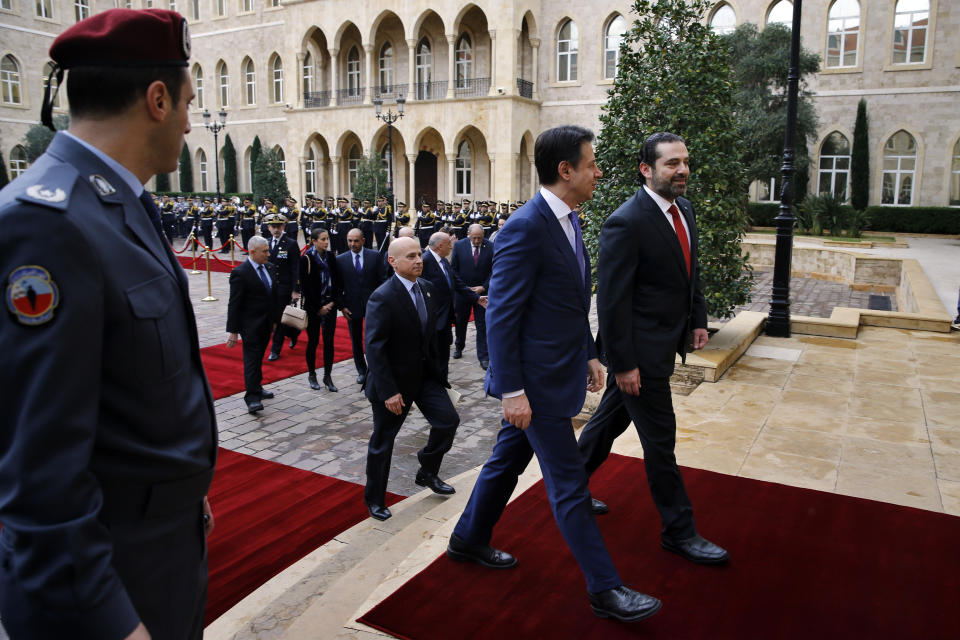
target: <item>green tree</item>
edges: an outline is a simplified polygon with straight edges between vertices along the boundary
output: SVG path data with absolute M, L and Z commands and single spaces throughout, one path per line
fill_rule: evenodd
M 387 178 L 386 165 L 378 152 L 371 151 L 368 155 L 364 156 L 358 164 L 357 176 L 353 191 L 353 196 L 361 200 L 368 199 L 373 204 L 377 195 L 385 195 L 387 188 Z
M 640 188 L 638 157 L 644 139 L 657 131 L 669 131 L 684 137 L 692 158 L 693 169 L 686 196 L 693 202 L 697 217 L 700 241 L 701 279 L 709 314 L 727 318 L 736 306 L 748 302 L 752 275 L 739 243 L 749 223 L 746 208 L 747 181 L 740 159 L 730 150 L 743 148 L 734 114 L 734 87 L 730 75 L 730 49 L 704 24 L 703 16 L 710 4 L 709 0 L 634 0 L 633 10 L 638 16 L 623 38 L 617 75 L 600 118 L 602 126 L 597 145 L 597 161 L 604 174 L 593 199 L 585 205 L 587 220 L 585 236 L 595 265 L 597 254 L 597 238 L 604 219 Z
M 235 193 L 238 191 L 237 168 L 237 160 L 236 151 L 228 133 L 226 133 L 223 147 L 221 152 L 221 156 L 223 163 L 223 179 L 224 191 L 228 193 Z
M 155 191 L 160 192 L 168 192 L 171 190 L 170 181 L 170 177 L 168 173 L 160 173 L 156 175 L 156 182 Z
M 6 170 L 6 166 L 2 155 L 2 151 L 0 151 L 0 188 L 2 188 L 9 183 L 9 178 Z
M 252 185 L 257 183 L 256 172 L 257 162 L 262 153 L 262 145 L 259 136 L 255 136 L 251 146 L 250 160 L 251 172 L 251 179 Z M 255 188 L 251 189 L 256 192 Z
M 280 207 L 283 201 L 290 194 L 286 178 L 283 172 L 276 153 L 271 150 L 264 150 L 258 155 L 253 168 L 254 179 L 253 190 L 255 198 L 269 198 Z
M 193 191 L 193 180 L 192 163 L 191 158 L 187 144 L 184 142 L 179 159 L 179 188 L 181 192 L 188 193 Z
M 853 142 L 851 154 L 851 204 L 856 211 L 864 211 L 868 205 L 869 193 L 869 123 L 867 113 L 867 105 L 865 100 L 861 98 L 858 105 L 853 135 Z
M 780 178 L 787 117 L 787 93 L 791 43 L 791 28 L 781 24 L 769 24 L 760 32 L 756 24 L 744 23 L 724 37 L 732 52 L 733 79 L 737 86 L 736 97 L 737 122 L 741 136 L 747 143 L 742 149 L 742 158 L 749 180 L 767 181 L 772 177 Z M 794 202 L 799 202 L 807 192 L 809 180 L 809 156 L 808 145 L 815 139 L 818 123 L 810 92 L 806 88 L 806 78 L 820 69 L 819 56 L 801 47 L 799 59 L 799 71 L 800 75 L 797 118 L 795 134 L 795 164 Z
M 44 153 L 54 136 L 55 132 L 42 125 L 37 124 L 30 127 L 22 139 L 22 143 L 26 153 L 28 162 L 32 164 Z M 54 126 L 58 131 L 67 129 L 69 125 L 69 116 L 62 114 L 53 117 L 53 122 Z

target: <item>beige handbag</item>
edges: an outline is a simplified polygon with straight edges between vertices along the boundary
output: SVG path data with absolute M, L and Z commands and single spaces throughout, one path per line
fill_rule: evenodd
M 298 330 L 305 330 L 308 322 L 307 312 L 295 303 L 285 307 L 281 320 L 282 324 Z

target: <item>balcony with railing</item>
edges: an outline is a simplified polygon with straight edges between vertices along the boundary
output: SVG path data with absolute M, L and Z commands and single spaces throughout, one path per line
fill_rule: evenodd
M 532 99 L 533 95 L 533 89 L 534 85 L 533 82 L 521 78 L 517 78 L 517 86 L 518 92 L 521 97 Z
M 404 84 L 382 85 L 372 87 L 373 95 L 372 93 L 373 100 L 378 98 L 386 102 L 394 101 L 399 97 L 407 97 L 409 88 L 405 83 Z
M 455 85 L 455 96 L 458 98 L 479 97 L 486 96 L 490 87 L 490 77 L 484 77 L 482 78 L 459 78 Z
M 326 107 L 330 105 L 331 91 L 318 91 L 316 92 L 305 92 L 304 97 L 304 108 L 311 108 Z
M 341 89 L 337 90 L 337 106 L 363 104 L 366 87 L 353 87 L 351 88 Z
M 414 86 L 414 99 L 419 101 L 440 100 L 446 97 L 448 81 L 444 80 L 424 83 L 416 83 Z

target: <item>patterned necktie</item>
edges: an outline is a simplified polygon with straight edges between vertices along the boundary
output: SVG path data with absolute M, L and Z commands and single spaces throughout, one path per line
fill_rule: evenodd
M 574 230 L 574 244 L 573 248 L 575 252 L 577 259 L 582 284 L 585 276 L 585 261 L 582 238 L 579 222 L 576 210 L 572 210 L 567 216 Z
M 359 253 L 355 253 L 355 265 L 356 271 L 358 275 L 362 274 L 362 267 Z
M 479 251 L 479 247 L 474 247 L 473 256 L 473 262 L 475 267 L 478 266 Z
M 683 254 L 685 261 L 687 275 L 690 276 L 691 270 L 691 257 L 689 244 L 685 228 L 678 209 L 675 204 L 671 204 L 668 210 L 672 217 L 673 223 Z
M 271 284 L 265 271 L 265 267 L 261 264 L 258 269 L 259 275 L 264 285 L 268 292 L 271 291 Z
M 414 293 L 416 306 L 422 329 L 426 329 L 427 321 L 428 319 L 427 312 L 423 296 L 418 282 L 415 282 L 412 288 Z

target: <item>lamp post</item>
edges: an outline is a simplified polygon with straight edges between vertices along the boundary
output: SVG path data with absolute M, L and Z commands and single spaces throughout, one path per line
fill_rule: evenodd
M 788 75 L 788 102 L 782 172 L 782 182 L 779 215 L 775 218 L 777 230 L 776 237 L 775 264 L 769 312 L 765 330 L 767 335 L 774 337 L 791 337 L 790 316 L 790 284 L 793 242 L 793 227 L 795 219 L 791 210 L 794 199 L 794 160 L 795 156 L 794 138 L 797 116 L 801 12 L 802 0 L 793 0 L 793 15 L 790 64 Z
M 226 124 L 227 113 L 222 109 L 218 112 L 219 121 L 213 121 L 210 112 L 205 109 L 202 115 L 205 129 L 206 128 L 213 133 L 215 141 L 215 172 L 217 199 L 217 206 L 220 205 L 221 198 L 219 178 L 218 141 L 218 134 L 225 128 Z
M 392 129 L 395 122 L 403 117 L 404 111 L 405 99 L 402 94 L 396 100 L 398 113 L 394 114 L 389 108 L 386 113 L 382 113 L 383 102 L 382 98 L 378 97 L 373 100 L 375 107 L 377 118 L 387 124 L 388 128 L 388 142 L 390 153 L 388 164 L 388 198 L 392 211 L 396 212 L 396 204 L 394 198 L 393 167 L 393 162 Z

